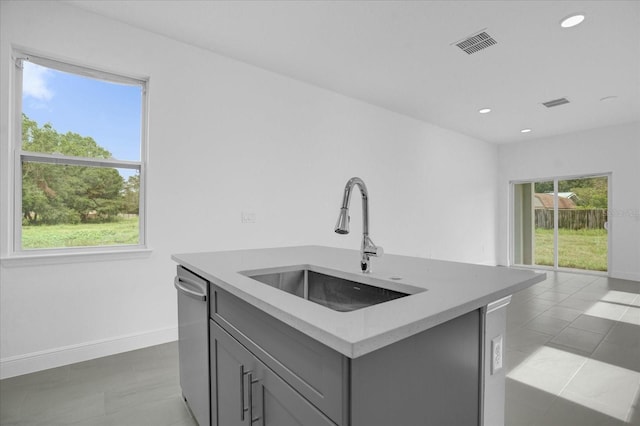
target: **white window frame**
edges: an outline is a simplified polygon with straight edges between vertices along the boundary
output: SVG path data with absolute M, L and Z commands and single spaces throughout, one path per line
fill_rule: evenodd
M 14 157 L 13 172 L 13 192 L 12 227 L 11 231 L 12 239 L 9 250 L 9 257 L 2 262 L 12 259 L 39 258 L 45 257 L 54 259 L 87 257 L 92 260 L 97 255 L 113 254 L 131 256 L 131 254 L 148 252 L 146 225 L 147 220 L 146 183 L 147 141 L 147 79 L 125 76 L 56 60 L 16 50 L 13 56 L 15 67 L 14 94 L 13 146 Z M 140 161 L 77 157 L 58 154 L 40 153 L 22 150 L 22 118 L 23 64 L 26 61 L 60 71 L 110 82 L 140 86 L 142 90 L 140 152 Z M 21 248 L 22 236 L 22 161 L 54 164 L 137 170 L 139 175 L 139 231 L 138 244 L 27 249 Z

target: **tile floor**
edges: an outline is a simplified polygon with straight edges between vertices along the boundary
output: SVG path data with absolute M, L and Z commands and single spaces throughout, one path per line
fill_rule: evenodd
M 505 360 L 507 371 L 506 394 L 506 426 L 640 426 L 640 282 L 626 281 L 595 276 L 564 273 L 548 273 L 548 279 L 514 296 L 507 310 L 507 328 Z M 103 426 L 195 426 L 182 401 L 178 380 L 177 347 L 175 342 L 30 374 L 0 381 L 0 426 L 47 426 L 70 425 Z
M 0 380 L 0 426 L 60 426 L 64 425 L 101 426 L 197 426 L 184 406 L 179 385 L 177 342 L 160 345 L 7 379 Z
M 513 296 L 512 302 L 507 308 L 507 328 L 505 360 L 507 369 L 506 392 L 506 425 L 511 426 L 605 426 L 640 425 L 640 282 L 614 279 L 599 276 L 549 272 L 547 280 Z

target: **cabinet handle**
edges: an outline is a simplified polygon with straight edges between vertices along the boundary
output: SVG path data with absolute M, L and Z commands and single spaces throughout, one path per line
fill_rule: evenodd
M 253 384 L 258 383 L 260 379 L 253 380 L 253 376 L 251 371 L 249 372 L 248 373 L 248 401 L 249 399 L 248 410 L 249 418 L 252 425 L 256 421 L 260 420 L 260 416 L 254 418 L 253 415 Z
M 251 370 L 247 371 L 244 370 L 244 365 L 240 365 L 240 393 L 241 421 L 244 422 L 245 418 L 245 412 L 248 412 L 248 417 L 252 423 L 260 420 L 260 416 L 253 418 L 253 384 L 258 383 L 259 379 L 253 380 L 253 373 Z M 244 379 L 245 374 L 247 376 L 248 388 L 247 392 L 248 400 L 248 404 L 245 408 L 244 393 L 244 386 L 245 388 Z
M 174 285 L 176 289 L 184 294 L 189 297 L 193 298 L 197 300 L 206 301 L 206 293 L 199 293 L 189 289 L 183 286 L 182 282 L 194 285 L 199 285 L 192 280 L 186 279 L 183 277 L 175 277 L 174 281 Z
M 250 409 L 245 407 L 244 396 L 244 376 L 249 373 L 251 372 L 245 372 L 244 369 L 244 365 L 240 365 L 240 402 L 241 414 L 240 418 L 243 423 L 245 419 L 245 412 L 249 410 Z

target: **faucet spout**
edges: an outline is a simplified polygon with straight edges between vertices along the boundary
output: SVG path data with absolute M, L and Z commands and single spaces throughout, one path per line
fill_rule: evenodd
M 348 208 L 341 208 L 337 222 L 335 228 L 335 232 L 339 234 L 348 234 L 350 230 L 349 227 L 349 222 L 350 220 Z
M 358 177 L 353 177 L 346 183 L 344 191 L 342 205 L 340 209 L 340 213 L 335 228 L 335 232 L 341 234 L 349 234 L 349 223 L 350 219 L 349 212 L 349 207 L 351 195 L 354 186 L 358 186 L 360 190 L 362 198 L 363 234 L 361 249 L 361 268 L 364 274 L 371 272 L 370 260 L 370 256 L 380 257 L 383 253 L 383 248 L 375 245 L 369 236 L 368 191 L 364 181 Z

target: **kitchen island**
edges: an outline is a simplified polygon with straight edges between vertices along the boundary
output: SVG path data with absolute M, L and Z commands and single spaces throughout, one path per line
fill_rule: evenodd
M 248 424 L 361 425 L 499 425 L 504 423 L 504 372 L 502 360 L 507 305 L 512 294 L 543 280 L 545 275 L 533 271 L 388 255 L 375 259 L 371 273 L 360 273 L 359 251 L 316 246 L 292 247 L 173 255 L 173 259 L 187 270 L 208 282 L 209 318 L 211 424 L 220 426 Z M 295 294 L 282 279 L 303 270 L 306 284 L 313 274 L 350 283 L 355 290 L 370 288 L 396 295 L 388 301 L 347 311 L 335 310 L 306 298 L 307 292 Z

